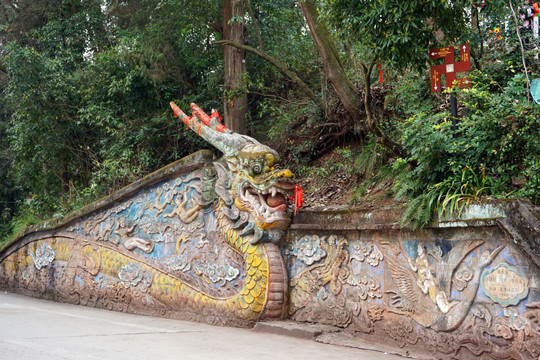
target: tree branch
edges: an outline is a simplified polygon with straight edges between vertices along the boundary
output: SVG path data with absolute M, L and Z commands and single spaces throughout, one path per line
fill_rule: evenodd
M 525 58 L 525 53 L 523 43 L 520 32 L 519 25 L 516 14 L 512 5 L 512 1 L 509 1 L 509 5 L 512 12 L 516 27 L 516 32 L 519 40 L 521 51 L 523 67 L 525 72 L 527 83 L 527 99 L 529 102 L 530 98 L 530 82 L 528 74 L 528 71 Z
M 264 53 L 264 48 L 262 38 L 258 24 L 251 7 L 251 0 L 246 0 L 246 4 L 247 10 L 249 15 L 252 20 L 258 41 L 260 50 Z
M 355 88 L 343 68 L 336 46 L 325 24 L 321 21 L 316 3 L 312 0 L 299 0 L 298 2 L 308 25 L 313 38 L 321 56 L 326 74 L 329 80 L 336 92 L 340 100 L 349 114 L 356 120 L 360 120 L 360 115 L 361 101 Z
M 360 62 L 363 74 L 365 90 L 364 95 L 364 107 L 366 114 L 368 127 L 371 132 L 375 132 L 375 123 L 374 121 L 370 103 L 371 93 L 371 86 L 370 79 L 372 72 L 374 66 L 375 66 L 377 59 L 376 54 L 371 61 L 369 65 L 367 65 L 362 62 Z
M 5 65 L 3 63 L 1 58 L 0 60 L 0 72 L 1 72 L 7 75 L 7 69 Z
M 324 109 L 324 105 L 317 96 L 301 78 L 294 72 L 288 69 L 286 65 L 282 63 L 278 60 L 264 52 L 250 46 L 246 45 L 239 44 L 228 40 L 221 40 L 212 42 L 215 44 L 222 45 L 227 45 L 235 47 L 243 50 L 248 51 L 262 58 L 267 61 L 273 65 L 285 75 L 295 84 L 318 106 L 322 109 Z

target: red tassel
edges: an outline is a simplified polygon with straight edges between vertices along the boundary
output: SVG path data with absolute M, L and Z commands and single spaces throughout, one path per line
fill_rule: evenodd
M 296 216 L 299 210 L 303 205 L 303 191 L 299 184 L 295 184 L 294 191 L 294 198 L 288 197 L 289 200 L 294 202 L 294 215 Z

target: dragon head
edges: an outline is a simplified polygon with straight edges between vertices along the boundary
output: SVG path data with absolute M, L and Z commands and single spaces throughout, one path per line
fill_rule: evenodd
M 235 202 L 236 207 L 242 211 L 247 211 L 253 216 L 257 226 L 265 230 L 284 230 L 288 227 L 291 217 L 287 204 L 287 199 L 294 187 L 293 182 L 294 176 L 289 169 L 281 170 L 275 168 L 275 163 L 277 156 L 273 150 L 263 145 L 246 145 L 239 153 L 236 159 L 237 172 L 231 189 Z
M 191 104 L 193 114 L 190 118 L 178 108 L 175 104 L 171 103 L 174 112 L 186 125 L 222 152 L 224 157 L 213 163 L 218 176 L 215 186 L 215 193 L 222 201 L 221 210 L 231 222 L 232 227 L 239 230 L 241 236 L 252 236 L 251 242 L 268 241 L 277 243 L 291 222 L 291 210 L 287 202 L 294 190 L 294 176 L 289 169 L 278 169 L 279 156 L 274 150 L 250 137 L 232 132 L 223 125 L 217 112 L 213 111 L 210 117 L 195 104 Z

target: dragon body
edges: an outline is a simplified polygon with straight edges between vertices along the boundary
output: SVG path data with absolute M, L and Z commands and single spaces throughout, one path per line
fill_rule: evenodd
M 0 288 L 33 296 L 124 311 L 225 324 L 242 325 L 265 318 L 280 318 L 286 315 L 285 304 L 287 285 L 286 270 L 277 244 L 290 223 L 292 210 L 287 200 L 294 190 L 293 173 L 277 168 L 278 157 L 275 151 L 249 137 L 233 133 L 219 122 L 215 112 L 211 118 L 192 103 L 193 117 L 188 117 L 172 103 L 177 116 L 202 137 L 223 152 L 223 158 L 215 160 L 211 152 L 204 150 L 187 157 L 54 224 L 50 223 L 26 231 L 0 252 Z

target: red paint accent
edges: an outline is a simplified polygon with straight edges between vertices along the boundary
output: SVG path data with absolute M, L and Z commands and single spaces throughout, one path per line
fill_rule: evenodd
M 376 65 L 376 69 L 380 70 L 379 71 L 379 76 L 380 82 L 382 85 L 383 81 L 383 72 L 381 63 L 379 63 Z
M 193 115 L 197 115 L 204 124 L 210 127 L 211 121 L 211 117 L 209 116 L 203 111 L 194 103 L 192 103 L 191 106 L 193 113 Z M 220 132 L 225 132 L 229 130 L 228 128 L 221 124 L 217 126 L 216 127 L 215 131 L 216 130 Z M 213 118 L 215 113 L 220 119 L 219 115 L 216 110 L 216 112 L 212 113 Z
M 179 117 L 180 117 L 181 114 L 183 114 L 185 115 L 181 109 L 173 102 L 171 100 L 170 105 L 174 113 L 174 116 Z
M 486 0 L 483 0 L 479 3 L 477 3 L 473 5 L 471 5 L 471 7 L 476 6 L 477 8 L 481 8 L 485 7 L 486 3 Z
M 223 119 L 222 118 L 219 114 L 218 111 L 215 111 L 211 113 L 210 117 L 213 118 L 218 118 L 220 123 L 221 122 L 222 122 Z
M 380 62 L 376 65 L 376 69 L 380 70 L 379 71 L 379 80 L 382 85 L 385 82 L 383 74 L 383 68 L 381 63 Z M 386 83 L 390 82 L 389 81 L 389 76 L 388 69 L 386 69 Z
M 197 114 L 202 122 L 206 125 L 208 126 L 210 123 L 210 117 L 201 109 L 195 103 L 191 103 L 191 108 L 194 115 Z
M 192 117 L 188 117 L 174 102 L 170 102 L 170 105 L 173 111 L 175 116 L 181 118 L 184 123 L 189 127 L 189 123 L 193 117 L 193 116 L 197 116 L 205 125 L 210 127 L 211 118 L 194 103 L 191 104 L 192 112 Z M 215 130 L 222 132 L 226 132 L 230 130 L 222 124 L 218 124 Z M 217 111 L 212 113 L 212 118 L 217 117 L 221 122 L 222 118 L 219 115 Z M 200 124 L 196 133 L 200 134 L 201 125 Z
M 295 184 L 295 190 L 294 188 L 295 198 L 295 203 L 297 208 L 299 208 L 303 207 L 303 191 L 299 184 Z
M 227 128 L 227 127 L 222 124 L 220 124 L 216 126 L 216 130 L 220 132 L 225 132 L 230 129 Z

